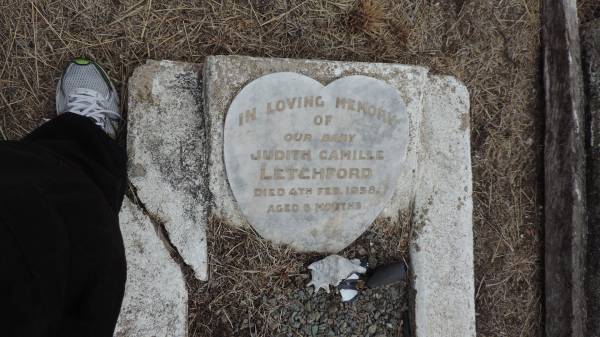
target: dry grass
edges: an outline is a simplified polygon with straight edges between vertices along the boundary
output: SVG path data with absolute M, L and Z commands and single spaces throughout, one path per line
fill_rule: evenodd
M 294 287 L 298 277 L 303 275 L 306 269 L 306 261 L 316 260 L 315 256 L 299 254 L 287 248 L 276 247 L 261 239 L 252 231 L 227 226 L 217 219 L 213 219 L 208 227 L 207 240 L 209 247 L 210 276 L 208 282 L 194 282 L 190 294 L 190 336 L 231 336 L 243 319 L 253 322 L 266 322 L 277 307 L 267 302 L 265 298 L 275 298 L 274 289 Z M 268 325 L 262 323 L 257 334 L 264 336 Z
M 39 124 L 42 118 L 53 116 L 53 96 L 55 81 L 63 64 L 75 56 L 86 55 L 98 60 L 122 89 L 133 69 L 147 58 L 202 62 L 205 55 L 226 54 L 407 63 L 428 65 L 434 72 L 454 75 L 466 83 L 471 93 L 471 115 L 475 202 L 475 248 L 477 303 L 477 327 L 479 336 L 537 336 L 541 327 L 540 252 L 540 222 L 537 208 L 537 188 L 541 119 L 538 103 L 539 67 L 539 0 L 371 0 L 372 7 L 349 0 L 206 0 L 202 1 L 146 0 L 36 0 L 30 1 L 0 0 L 0 138 L 17 139 Z
M 190 336 L 241 336 L 268 337 L 276 335 L 279 324 L 288 324 L 277 318 L 281 308 L 289 306 L 289 292 L 306 287 L 309 280 L 307 266 L 324 255 L 298 253 L 288 248 L 275 246 L 262 239 L 250 229 L 237 228 L 229 226 L 219 219 L 213 218 L 209 224 L 207 234 L 210 276 L 208 282 L 199 282 L 188 276 L 188 284 L 190 291 Z M 405 213 L 398 223 L 392 223 L 384 219 L 379 219 L 351 245 L 339 254 L 351 258 L 369 259 L 370 265 L 375 266 L 404 260 L 407 251 L 409 233 L 408 218 Z M 249 329 L 238 330 L 243 320 L 255 323 L 251 335 Z
M 381 33 L 381 32 L 384 27 L 385 14 L 384 9 L 380 2 L 373 0 L 365 0 L 363 1 L 357 1 L 348 14 L 346 23 L 350 31 L 357 33 L 364 32 L 376 36 Z
M 581 25 L 585 24 L 593 19 L 600 18 L 600 2 L 596 0 L 580 0 L 577 2 L 578 10 L 578 14 Z

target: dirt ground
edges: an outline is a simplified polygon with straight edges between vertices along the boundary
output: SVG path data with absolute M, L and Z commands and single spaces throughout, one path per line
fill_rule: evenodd
M 579 0 L 577 4 L 578 6 L 578 15 L 581 25 L 585 25 L 588 22 L 592 20 L 600 17 L 600 2 L 593 0 Z
M 298 253 L 283 246 L 275 246 L 260 237 L 251 230 L 232 227 L 218 219 L 212 218 L 207 229 L 207 239 L 211 274 L 208 282 L 198 282 L 189 272 L 187 279 L 190 300 L 189 313 L 190 319 L 189 330 L 190 336 L 205 337 L 211 336 L 262 337 L 315 336 L 391 336 L 402 337 L 403 321 L 408 304 L 405 281 L 390 287 L 367 289 L 364 282 L 358 284 L 359 294 L 351 303 L 342 303 L 339 291 L 334 289 L 328 294 L 323 290 L 314 295 L 313 287 L 306 287 L 311 278 L 306 266 L 324 257 L 320 254 Z M 392 263 L 406 263 L 410 229 L 408 212 L 404 212 L 398 222 L 391 222 L 387 219 L 379 219 L 352 244 L 338 254 L 342 256 L 360 260 L 371 268 Z M 369 333 L 369 326 L 374 330 Z
M 196 1 L 152 0 L 34 0 L 28 1 L 0 0 L 0 139 L 18 139 L 54 114 L 54 87 L 62 67 L 71 58 L 82 55 L 93 58 L 104 65 L 126 98 L 126 82 L 135 67 L 149 58 L 201 62 L 206 55 L 223 54 L 405 63 L 429 66 L 436 73 L 454 75 L 466 84 L 471 94 L 472 152 L 474 175 L 474 196 L 477 336 L 537 336 L 541 334 L 542 292 L 540 192 L 537 181 L 541 171 L 542 121 L 539 86 L 540 82 L 539 0 L 370 0 L 200 0 Z

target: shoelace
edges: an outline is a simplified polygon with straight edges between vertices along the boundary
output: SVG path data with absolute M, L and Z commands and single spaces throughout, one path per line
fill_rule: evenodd
M 121 118 L 120 114 L 107 108 L 108 103 L 104 97 L 103 97 L 97 92 L 93 90 L 82 88 L 78 88 L 69 96 L 67 105 L 68 111 L 74 113 L 93 119 L 97 125 L 103 128 L 105 127 L 106 119 L 107 117 L 111 119 L 119 119 Z

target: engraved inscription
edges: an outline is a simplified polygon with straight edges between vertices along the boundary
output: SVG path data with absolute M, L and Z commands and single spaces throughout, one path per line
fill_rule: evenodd
M 255 80 L 242 90 L 231 104 L 226 117 L 225 130 L 225 162 L 230 185 L 241 210 L 262 236 L 285 242 L 313 242 L 318 247 L 320 234 L 330 235 L 338 230 L 362 232 L 377 215 L 391 196 L 405 154 L 408 135 L 408 120 L 405 106 L 397 90 L 379 80 L 362 76 L 353 76 L 340 79 L 325 86 L 305 76 L 291 73 L 275 73 Z

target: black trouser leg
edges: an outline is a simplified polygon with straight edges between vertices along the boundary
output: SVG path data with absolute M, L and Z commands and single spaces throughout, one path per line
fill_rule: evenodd
M 118 216 L 126 185 L 126 153 L 88 118 L 68 113 L 60 116 L 42 126 L 21 141 L 13 142 L 0 142 L 0 322 L 0 336 L 112 336 L 122 301 L 126 273 L 124 249 L 119 227 Z

